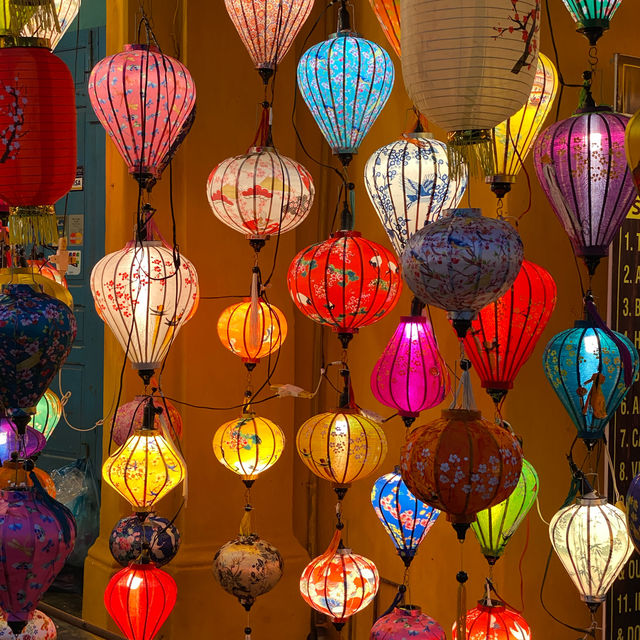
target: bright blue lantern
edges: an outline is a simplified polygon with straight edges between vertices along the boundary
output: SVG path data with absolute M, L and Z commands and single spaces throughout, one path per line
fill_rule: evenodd
M 602 439 L 605 427 L 625 396 L 638 370 L 638 352 L 627 337 L 616 332 L 611 332 L 628 351 L 631 359 L 632 374 L 625 379 L 622 356 L 620 347 L 608 333 L 586 321 L 577 321 L 574 327 L 553 337 L 546 347 L 543 357 L 545 374 L 578 430 L 578 435 L 590 449 L 597 440 Z
M 363 139 L 377 118 L 388 99 L 394 83 L 394 68 L 388 53 L 377 44 L 361 37 L 350 29 L 350 21 L 344 0 L 339 12 L 337 33 L 325 41 L 313 46 L 302 55 L 297 70 L 298 85 L 305 101 L 332 150 L 346 166 L 357 151 Z
M 396 548 L 406 567 L 410 566 L 418 547 L 440 514 L 440 511 L 429 506 L 417 499 L 410 491 L 402 479 L 400 470 L 397 466 L 393 472 L 382 476 L 374 483 L 371 494 L 371 502 L 377 515 Z

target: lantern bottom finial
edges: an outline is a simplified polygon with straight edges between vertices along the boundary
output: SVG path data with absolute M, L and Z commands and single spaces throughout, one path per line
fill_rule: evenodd
M 257 70 L 265 86 L 269 84 L 270 79 L 273 77 L 275 70 L 269 67 L 261 67 L 257 69 Z
M 137 371 L 140 378 L 142 379 L 145 386 L 149 386 L 152 377 L 154 373 L 154 369 L 140 369 Z
M 499 405 L 506 396 L 509 390 L 505 389 L 500 389 L 488 388 L 487 391 L 488 394 L 496 405 Z
M 603 35 L 605 30 L 608 29 L 608 20 L 607 22 L 607 26 L 595 25 L 582 26 L 575 31 L 585 36 L 589 42 L 590 46 L 596 46 L 598 41 Z
M 411 428 L 417 417 L 413 416 L 401 416 L 404 424 L 407 429 Z
M 453 326 L 459 339 L 462 340 L 464 339 L 472 323 L 471 319 L 461 318 L 454 318 L 452 321 Z
M 333 621 L 333 624 L 335 628 L 337 631 L 341 631 L 345 625 L 345 622 L 343 621 Z
M 467 532 L 470 527 L 470 523 L 466 522 L 452 522 L 452 526 L 456 532 L 458 540 L 462 542 L 465 541 Z
M 597 268 L 600 264 L 601 258 L 600 256 L 595 256 L 582 256 L 587 269 L 590 276 L 594 276 Z
M 17 638 L 22 632 L 26 626 L 27 622 L 25 621 L 8 621 L 7 623 L 9 627 L 15 636 Z

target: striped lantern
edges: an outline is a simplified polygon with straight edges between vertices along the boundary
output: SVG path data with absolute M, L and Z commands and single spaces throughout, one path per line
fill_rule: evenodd
M 372 8 L 389 43 L 397 55 L 401 58 L 401 48 L 400 37 L 401 31 L 400 8 L 400 0 L 370 0 Z
M 609 29 L 611 19 L 623 0 L 562 0 L 577 25 L 577 31 L 582 34 L 588 39 L 591 46 L 595 46 L 599 38 L 603 35 L 604 31 Z

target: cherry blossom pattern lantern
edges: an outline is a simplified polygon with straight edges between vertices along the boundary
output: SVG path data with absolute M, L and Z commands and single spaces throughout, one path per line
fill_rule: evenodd
M 423 640 L 446 640 L 446 635 L 441 625 L 431 617 L 423 613 L 419 606 L 411 605 L 403 605 L 395 608 L 389 613 L 377 619 L 370 632 L 370 640 L 409 640 L 414 637 Z
M 450 175 L 447 148 L 445 144 L 433 138 L 433 134 L 417 131 L 406 135 L 401 139 L 384 146 L 374 152 L 365 165 L 365 186 L 381 223 L 398 255 L 402 254 L 408 239 L 421 228 L 439 218 L 445 210 L 457 207 L 466 189 L 468 178 L 464 169 L 457 178 Z
M 105 591 L 104 600 L 106 609 L 128 640 L 152 640 L 156 635 L 170 614 L 175 604 L 177 596 L 177 585 L 170 575 L 147 560 L 143 563 L 134 563 L 116 573 L 109 582 Z
M 401 41 L 400 0 L 370 0 L 370 3 L 385 36 L 398 57 L 401 57 Z
M 633 545 L 627 530 L 625 515 L 622 510 L 608 503 L 604 498 L 592 492 L 580 498 L 574 503 L 558 511 L 553 517 L 549 526 L 550 537 L 555 551 L 580 594 L 581 598 L 594 613 L 605 599 L 608 591 L 633 552 Z
M 597 42 L 604 32 L 609 29 L 611 19 L 623 0 L 562 0 L 577 25 L 577 31 L 582 34 L 588 39 L 591 46 L 595 46 Z
M 505 221 L 483 217 L 479 208 L 449 210 L 442 218 L 426 226 L 411 237 L 402 256 L 403 275 L 408 285 L 419 300 L 426 304 L 432 304 L 447 311 L 459 338 L 464 338 L 473 320 L 482 308 L 498 299 L 512 286 L 520 270 L 523 259 L 523 248 L 519 233 Z
M 538 0 L 480 0 L 470 6 L 457 0 L 401 0 L 402 28 L 402 69 L 406 89 L 415 106 L 432 122 L 448 132 L 448 140 L 454 160 L 451 169 L 454 173 L 464 158 L 472 175 L 493 173 L 492 129 L 518 111 L 527 100 L 534 80 L 538 53 L 538 34 L 540 22 L 540 4 Z
M 154 370 L 160 366 L 180 329 L 195 313 L 199 299 L 198 277 L 194 266 L 181 254 L 178 267 L 175 262 L 172 250 L 159 241 L 145 240 L 129 244 L 124 249 L 107 255 L 94 266 L 90 278 L 92 292 L 99 315 L 112 331 L 137 371 L 147 386 Z
M 521 368 L 531 355 L 553 312 L 557 298 L 557 288 L 552 276 L 543 268 L 525 259 L 511 288 L 502 296 L 482 309 L 474 320 L 464 340 L 465 351 L 479 376 L 483 387 L 496 403 L 500 403 L 512 386 Z
M 30 426 L 43 435 L 48 440 L 56 427 L 62 414 L 62 405 L 58 396 L 48 388 L 36 406 L 36 412 L 31 419 Z
M 303 598 L 308 605 L 317 611 L 329 617 L 336 628 L 340 630 L 349 618 L 369 605 L 374 598 L 379 588 L 379 575 L 375 564 L 366 558 L 353 552 L 342 545 L 341 533 L 338 529 L 325 553 L 312 560 L 305 568 L 300 579 L 300 591 Z
M 129 171 L 142 187 L 150 189 L 160 177 L 160 167 L 193 111 L 196 97 L 195 85 L 187 68 L 177 60 L 163 54 L 154 46 L 127 44 L 122 52 L 107 57 L 97 63 L 91 72 L 88 84 L 89 97 L 94 111 L 126 163 Z
M 532 635 L 529 625 L 519 613 L 505 606 L 502 602 L 495 600 L 491 601 L 483 600 L 474 608 L 467 611 L 465 623 L 466 629 L 466 634 L 460 634 L 456 624 L 453 625 L 453 640 L 531 640 Z
M 17 640 L 56 640 L 58 636 L 56 625 L 47 615 L 36 609 L 31 616 L 21 633 L 17 636 Z M 0 640 L 16 640 L 16 636 L 4 619 L 0 619 Z
M 374 483 L 371 494 L 371 501 L 377 516 L 391 539 L 406 567 L 410 566 L 419 546 L 441 513 L 438 510 L 428 506 L 416 498 L 410 491 L 402 479 L 399 466 L 393 472 L 382 476 Z
M 375 43 L 361 37 L 350 29 L 350 18 L 346 6 L 346 0 L 340 0 L 337 31 L 329 39 L 311 47 L 302 56 L 298 64 L 297 73 L 298 86 L 303 98 L 334 154 L 338 156 L 344 166 L 348 165 L 389 98 L 394 82 L 394 68 L 388 53 Z
M 81 0 L 53 0 L 59 28 L 55 25 L 49 25 L 48 28 L 36 19 L 30 20 L 22 30 L 23 35 L 31 37 L 43 38 L 49 41 L 50 47 L 53 51 L 61 39 L 77 16 L 80 10 Z
M 121 447 L 135 431 L 143 428 L 145 406 L 150 398 L 156 410 L 153 427 L 176 442 L 180 440 L 183 428 L 183 423 L 180 414 L 172 403 L 164 397 L 158 396 L 136 396 L 133 400 L 120 406 L 117 411 L 111 434 L 114 443 Z
M 18 457 L 24 459 L 34 455 L 43 450 L 46 445 L 47 441 L 44 435 L 30 426 L 26 426 L 23 433 L 10 418 L 0 418 L 0 462 L 3 463 L 12 458 L 12 454 L 17 453 Z

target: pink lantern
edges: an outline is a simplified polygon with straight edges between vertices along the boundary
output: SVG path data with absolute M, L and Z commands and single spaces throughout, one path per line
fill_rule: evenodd
M 136 396 L 133 400 L 120 406 L 117 411 L 112 436 L 113 441 L 121 447 L 135 430 L 143 428 L 144 407 L 149 396 Z M 175 441 L 180 439 L 183 425 L 181 416 L 173 404 L 161 397 L 153 397 L 153 406 L 161 411 L 155 414 L 154 427 L 166 433 Z
M 372 627 L 369 640 L 410 640 L 415 637 L 424 640 L 446 640 L 446 635 L 442 626 L 428 615 L 423 614 L 420 607 L 412 605 L 405 605 L 393 609 L 392 612 L 379 618 Z
M 10 418 L 0 418 L 0 463 L 10 460 L 14 452 L 18 453 L 18 458 L 25 459 L 43 450 L 46 445 L 47 441 L 44 435 L 32 427 L 28 426 L 19 429 Z

